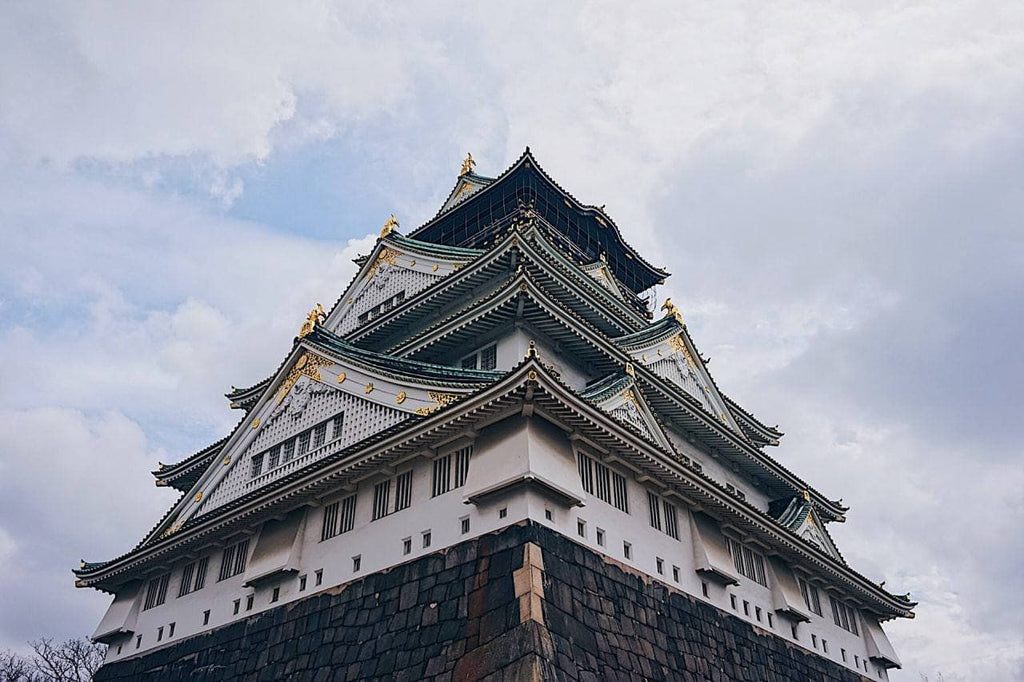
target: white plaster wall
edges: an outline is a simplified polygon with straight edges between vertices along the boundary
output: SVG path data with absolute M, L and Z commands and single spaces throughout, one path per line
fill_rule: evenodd
M 692 538 L 686 510 L 679 502 L 679 541 L 649 526 L 647 488 L 636 481 L 632 471 L 613 463 L 609 466 L 627 476 L 629 514 L 584 493 L 584 506 L 572 508 L 538 489 L 520 487 L 485 498 L 475 506 L 464 501 L 471 487 L 490 479 L 495 481 L 522 465 L 520 450 L 525 446 L 559 461 L 570 446 L 567 438 L 552 427 L 524 428 L 525 422 L 507 420 L 484 430 L 476 440 L 467 485 L 432 498 L 432 458 L 420 457 L 396 468 L 396 474 L 413 468 L 412 507 L 371 522 L 373 485 L 386 477 L 381 474 L 358 483 L 355 529 L 321 542 L 322 506 L 309 508 L 299 572 L 254 588 L 243 588 L 244 574 L 218 582 L 222 544 L 207 550 L 210 557 L 206 588 L 177 599 L 183 560 L 173 565 L 166 604 L 139 613 L 136 633 L 143 635 L 140 649 L 135 648 L 135 635 L 109 647 L 108 660 L 125 658 L 347 582 L 529 518 L 654 579 L 706 601 L 808 650 L 842 664 L 840 649 L 847 649 L 847 667 L 853 669 L 855 654 L 862 661 L 868 653 L 864 640 L 834 625 L 826 593 L 822 590 L 823 617 L 812 615 L 812 622 L 799 625 L 794 641 L 789 621 L 771 611 L 771 590 L 743 577 L 737 586 L 723 587 L 707 582 L 708 596 L 703 596 L 701 577 L 694 571 Z M 563 477 L 576 463 L 572 460 L 552 465 L 551 476 Z M 340 490 L 322 501 L 327 505 L 352 493 Z M 412 553 L 403 555 L 403 538 L 412 538 Z M 422 532 L 431 531 L 431 547 L 422 547 Z M 269 603 L 274 586 L 280 588 L 280 602 Z M 623 542 L 632 544 L 632 559 L 625 559 Z M 461 518 L 470 518 L 470 532 L 462 533 Z M 299 575 L 307 575 L 306 591 L 299 592 Z M 202 626 L 203 610 L 211 610 L 210 625 Z M 172 621 L 177 625 L 174 638 L 167 638 L 167 628 Z M 455 443 L 438 450 L 439 457 L 462 444 Z M 254 594 L 253 611 L 245 610 L 247 595 Z M 159 626 L 165 626 L 164 642 L 155 642 Z M 241 599 L 240 614 L 233 615 L 233 600 Z M 353 556 L 361 556 L 360 571 L 353 570 Z M 657 557 L 664 559 L 664 574 L 657 573 Z M 323 571 L 323 583 L 317 587 L 315 577 L 317 570 Z M 597 543 L 597 529 L 604 530 L 604 545 Z M 577 520 L 586 522 L 583 536 L 578 533 Z M 249 550 L 255 549 L 256 532 L 252 532 Z M 828 641 L 829 654 L 823 653 L 821 639 Z M 818 649 L 812 647 L 811 634 L 818 636 Z M 730 595 L 735 595 L 738 607 L 732 609 Z M 679 567 L 679 580 L 673 576 L 673 566 Z M 871 673 L 877 677 L 879 671 L 871 664 Z M 749 614 L 744 614 L 744 602 L 749 603 Z
M 766 493 L 740 473 L 731 470 L 718 458 L 712 456 L 689 441 L 681 434 L 669 426 L 665 430 L 668 437 L 677 450 L 701 465 L 703 473 L 721 485 L 731 484 L 745 494 L 745 501 L 762 511 L 767 512 L 770 500 Z

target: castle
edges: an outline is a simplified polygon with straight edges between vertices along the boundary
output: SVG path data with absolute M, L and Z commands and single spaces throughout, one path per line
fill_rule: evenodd
M 913 615 L 914 603 L 870 581 L 847 564 L 827 530 L 848 512 L 767 454 L 783 437 L 719 390 L 675 305 L 652 300 L 651 289 L 669 276 L 632 249 L 604 208 L 582 204 L 547 176 L 528 150 L 496 179 L 477 174 L 469 156 L 437 216 L 405 235 L 393 215 L 332 308 L 311 310 L 279 366 L 262 381 L 226 396 L 244 416 L 228 437 L 154 473 L 156 484 L 182 491 L 178 501 L 133 550 L 108 561 L 80 565 L 75 583 L 114 595 L 92 638 L 110 646 L 98 679 L 164 678 L 215 679 L 478 679 L 589 679 L 886 679 L 899 661 L 879 623 Z

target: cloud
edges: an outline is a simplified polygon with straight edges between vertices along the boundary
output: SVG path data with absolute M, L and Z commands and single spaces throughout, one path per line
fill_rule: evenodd
M 221 436 L 235 421 L 220 393 L 264 377 L 276 364 L 312 302 L 332 303 L 374 238 L 361 237 L 394 209 L 407 230 L 431 216 L 450 189 L 460 157 L 472 150 L 484 174 L 499 171 L 529 143 L 546 169 L 582 201 L 606 205 L 632 244 L 675 274 L 663 291 L 679 303 L 722 388 L 788 436 L 773 454 L 826 493 L 847 498 L 854 511 L 836 533 L 852 565 L 922 599 L 917 620 L 889 625 L 908 670 L 894 679 L 916 679 L 918 672 L 991 680 L 1019 678 L 1024 659 L 1019 584 L 1021 429 L 1016 409 L 1024 365 L 1012 342 L 1022 331 L 1014 314 L 1024 303 L 1022 219 L 1024 7 L 1018 3 L 793 4 L 580 4 L 403 8 L 305 1 L 282 8 L 204 2 L 175 8 L 35 5 L 8 6 L 0 31 L 0 370 L 0 419 L 19 439 L 0 447 L 0 468 L 16 467 L 25 489 L 40 488 L 52 472 L 28 465 L 45 459 L 78 470 L 66 433 L 81 438 L 96 468 L 103 448 L 118 447 L 103 483 L 58 493 L 74 500 L 98 552 L 120 553 L 142 533 L 106 517 L 105 496 L 114 488 L 154 500 L 146 475 L 156 456 L 172 460 Z M 0 561 L 61 562 L 5 523 L 0 534 Z M 62 594 L 68 576 L 47 572 L 35 592 Z M 336 213 L 309 213 L 306 203 L 328 196 Z M 35 443 L 11 424 L 32 424 L 48 432 Z M 84 611 L 101 609 L 77 592 L 65 601 Z M 38 632 L 3 623 L 10 642 Z M 46 521 L 47 537 L 80 539 Z

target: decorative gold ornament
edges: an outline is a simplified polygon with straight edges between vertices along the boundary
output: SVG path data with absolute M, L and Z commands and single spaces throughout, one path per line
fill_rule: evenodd
M 696 364 L 689 351 L 681 335 L 676 335 L 666 341 L 666 344 L 672 349 L 672 353 L 681 352 L 688 363 L 692 368 L 696 369 Z
M 625 403 L 631 403 L 635 406 L 637 406 L 638 402 L 636 397 L 632 389 L 628 389 L 623 392 L 622 396 Z
M 400 404 L 404 403 L 407 397 L 407 395 L 405 391 L 400 391 L 396 396 L 396 404 Z
M 435 272 L 439 269 L 439 265 L 435 263 L 432 267 L 432 271 Z
M 84 559 L 81 559 L 80 562 L 80 569 L 84 569 L 86 565 L 86 563 Z
M 225 457 L 222 463 L 223 466 L 228 466 L 231 462 L 231 458 L 232 457 L 229 456 Z
M 318 324 L 322 324 L 326 319 L 326 315 L 321 304 L 317 303 L 315 307 L 308 313 L 307 318 L 302 324 L 298 333 L 298 337 L 302 338 L 311 333 Z
M 399 222 L 393 213 L 392 213 L 380 231 L 380 237 L 383 238 L 389 235 L 400 226 Z
M 251 426 L 254 430 L 259 428 L 260 422 L 260 418 L 256 418 L 252 420 Z
M 534 340 L 530 340 L 528 348 L 524 358 L 539 358 L 539 354 Z
M 372 382 L 368 382 L 365 387 L 365 393 L 367 394 L 371 393 L 374 389 L 374 386 Z
M 415 259 L 411 259 L 409 265 L 410 267 L 414 267 L 415 266 L 417 261 Z
M 635 378 L 635 370 L 633 364 L 630 362 L 625 362 L 625 371 L 628 376 Z
M 347 302 L 348 302 L 349 305 L 353 304 L 355 301 L 356 300 L 352 297 L 349 297 Z
M 199 490 L 194 497 L 194 502 L 197 503 L 201 502 L 203 498 L 203 492 Z
M 473 158 L 471 153 L 467 153 L 467 155 L 462 164 L 459 175 L 461 177 L 468 174 L 472 172 L 476 164 L 475 160 Z
M 346 377 L 346 373 L 343 371 L 338 373 L 337 377 L 337 381 L 338 383 L 342 383 L 345 381 Z
M 384 264 L 395 265 L 397 260 L 398 252 L 390 248 L 384 248 L 380 253 L 368 271 L 366 277 L 367 280 L 371 280 L 377 273 L 380 267 Z
M 331 366 L 333 362 L 310 352 L 306 352 L 301 356 L 285 379 L 279 391 L 277 404 L 281 404 L 288 393 L 301 376 L 306 376 L 316 381 L 321 381 L 322 377 L 319 371 L 320 367 Z
M 452 394 L 432 391 L 428 391 L 428 399 L 435 404 L 431 406 L 425 406 L 417 409 L 414 413 L 418 415 L 428 415 L 441 408 L 451 404 L 458 400 L 461 396 L 457 394 Z
M 670 298 L 667 298 L 660 309 L 666 311 L 665 317 L 674 316 L 680 323 L 684 322 L 682 313 L 674 303 L 672 303 Z

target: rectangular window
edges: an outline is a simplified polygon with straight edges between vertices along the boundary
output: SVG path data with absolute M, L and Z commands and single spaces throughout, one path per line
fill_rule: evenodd
M 274 587 L 272 593 L 270 601 L 272 604 L 278 601 L 280 597 L 280 587 Z
M 190 563 L 183 567 L 181 583 L 180 582 L 178 598 L 200 589 L 204 586 L 208 558 L 204 557 L 196 561 Z
M 605 530 L 598 528 L 596 530 L 596 541 L 599 546 L 605 546 Z
M 249 594 L 246 599 L 246 611 L 252 610 L 254 603 L 254 594 Z
M 496 345 L 492 344 L 481 351 L 480 356 L 480 369 L 487 370 L 493 370 L 496 366 Z
M 433 461 L 433 477 L 432 496 L 436 497 L 447 492 L 451 489 L 451 481 L 450 477 L 451 469 L 451 454 L 437 459 Z
M 661 506 L 659 497 L 648 490 L 647 495 L 649 507 L 649 522 L 652 527 L 660 531 L 662 530 Z
M 498 514 L 500 519 L 503 519 L 507 517 L 507 508 L 504 507 L 499 509 L 499 513 Z
M 281 460 L 284 464 L 294 458 L 295 452 L 296 440 L 293 437 L 282 444 L 282 453 Z
M 321 586 L 323 579 L 323 569 L 318 569 L 315 573 L 315 586 Z
M 251 462 L 251 477 L 254 478 L 258 476 L 262 473 L 262 470 L 264 458 L 264 454 L 260 452 L 260 454 L 253 456 Z
M 460 529 L 462 534 L 469 533 L 470 529 L 470 518 L 467 516 L 460 519 Z
M 277 467 L 280 463 L 281 445 L 276 445 L 267 451 L 267 470 L 269 471 Z
M 335 502 L 324 507 L 322 525 L 321 541 L 327 540 L 337 534 L 337 527 L 338 513 L 340 502 Z
M 295 453 L 296 456 L 301 456 L 309 451 L 310 439 L 310 432 L 306 431 L 297 436 L 296 452 Z
M 728 544 L 736 570 L 742 575 L 766 587 L 767 583 L 763 556 L 729 537 Z
M 352 558 L 353 572 L 358 572 L 361 568 L 361 555 L 357 555 Z
M 411 506 L 412 478 L 414 471 L 410 470 L 399 475 L 396 479 L 394 511 L 400 511 Z
M 469 356 L 462 359 L 460 364 L 462 369 L 477 369 L 477 358 L 476 354 L 474 354 Z
M 578 459 L 578 466 L 582 485 L 585 491 L 627 513 L 629 513 L 626 483 L 625 477 L 587 455 L 579 452 Z
M 412 541 L 411 537 L 403 539 L 402 544 L 403 555 L 407 555 L 411 554 L 412 548 Z
M 632 545 L 628 542 L 624 542 L 623 547 L 624 556 L 627 560 L 632 558 Z
M 169 574 L 165 574 L 149 581 L 144 606 L 144 610 L 150 609 L 163 604 L 165 602 L 168 583 L 169 578 Z
M 665 533 L 674 539 L 679 540 L 679 530 L 677 509 L 675 505 L 663 500 L 663 506 L 665 526 Z
M 225 548 L 223 552 L 219 580 L 224 580 L 244 572 L 247 560 L 248 546 L 249 541 L 247 539 Z
M 656 570 L 659 575 L 664 575 L 664 562 L 662 558 L 658 557 L 656 559 Z
M 390 486 L 391 482 L 390 479 L 374 485 L 373 511 L 372 520 L 377 520 L 388 514 L 388 508 L 390 493 Z
M 458 488 L 465 485 L 468 475 L 470 460 L 472 452 L 472 446 L 468 446 L 459 450 L 455 454 L 455 475 L 454 488 Z
M 233 603 L 233 615 L 237 615 L 238 614 L 240 610 L 241 600 L 239 599 L 235 599 Z
M 854 634 L 859 634 L 856 618 L 855 610 L 830 595 L 830 601 L 835 624 Z
M 161 626 L 157 628 L 157 641 L 160 642 L 163 638 L 164 628 L 165 627 Z
M 580 537 L 586 537 L 586 525 L 585 521 L 578 519 L 577 522 L 577 532 Z
M 333 418 L 332 435 L 332 440 L 337 440 L 341 438 L 343 430 L 344 418 L 344 413 L 340 413 Z
M 206 609 L 203 613 L 203 624 L 204 626 L 209 624 L 210 617 L 211 611 Z
M 431 531 L 427 530 L 422 533 L 422 547 L 427 548 L 431 546 L 431 539 L 432 541 Z
M 184 566 L 182 573 L 181 583 L 180 583 L 178 596 L 179 598 L 189 593 L 191 590 L 192 581 L 195 568 L 195 561 Z
M 820 616 L 822 615 L 819 593 L 816 587 L 810 584 L 802 578 L 798 578 L 798 583 L 808 609 L 814 613 Z
M 314 427 L 312 434 L 312 448 L 315 449 L 321 447 L 326 441 L 327 427 L 328 425 L 326 421 Z
M 299 578 L 299 591 L 305 591 L 307 584 L 307 575 L 301 575 Z

